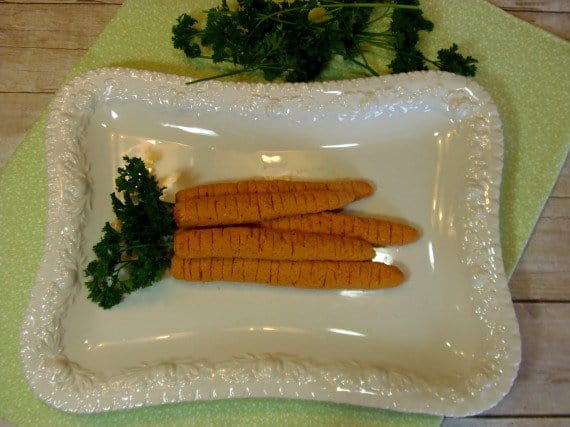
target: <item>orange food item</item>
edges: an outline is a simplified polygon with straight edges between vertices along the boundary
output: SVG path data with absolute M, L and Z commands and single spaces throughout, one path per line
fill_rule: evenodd
M 285 230 L 274 230 L 269 228 L 249 227 L 224 227 L 220 228 L 187 229 L 176 231 L 174 238 L 174 251 L 177 256 L 184 258 L 236 258 L 286 260 L 346 260 L 361 261 L 374 259 L 375 251 L 371 244 L 360 239 L 332 235 Z
M 199 197 L 206 197 L 233 194 L 241 194 L 276 193 L 318 190 L 341 191 L 351 192 L 355 194 L 355 200 L 371 195 L 374 190 L 370 183 L 364 180 L 337 180 L 315 181 L 299 181 L 276 179 L 272 180 L 252 179 L 232 182 L 220 183 L 204 184 L 184 189 L 177 192 L 176 197 L 176 201 L 183 201 Z
M 306 231 L 360 238 L 376 246 L 383 246 L 402 245 L 414 242 L 419 239 L 419 233 L 417 229 L 409 225 L 393 221 L 368 217 L 362 217 L 344 213 L 323 212 L 319 213 L 285 217 L 260 223 L 264 227 L 283 230 L 291 230 Z
M 213 258 L 185 259 L 176 255 L 172 258 L 171 271 L 174 278 L 190 281 L 199 281 L 203 282 L 218 281 L 264 283 L 276 286 L 289 286 L 297 288 L 330 289 L 377 289 L 394 287 L 402 283 L 404 279 L 404 275 L 397 267 L 369 261 L 286 261 L 234 258 Z
M 357 196 L 354 192 L 346 191 L 312 190 L 307 191 L 276 193 L 245 193 L 214 196 L 198 197 L 176 203 L 174 207 L 174 217 L 178 228 L 207 227 L 239 224 L 254 223 L 290 215 L 294 215 L 338 209 L 354 201 Z

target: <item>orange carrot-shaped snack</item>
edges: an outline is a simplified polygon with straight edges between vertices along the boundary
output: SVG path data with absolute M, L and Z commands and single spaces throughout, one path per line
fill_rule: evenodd
M 262 283 L 278 286 L 289 286 L 297 288 L 332 289 L 375 289 L 395 287 L 403 282 L 404 278 L 403 274 L 397 267 L 375 262 L 365 261 L 286 261 L 251 259 L 227 258 L 215 258 L 185 259 L 175 255 L 172 259 L 171 272 L 174 278 L 190 281 L 199 281 L 203 282 L 218 281 Z
M 369 242 L 375 246 L 381 246 L 404 245 L 415 241 L 420 237 L 417 229 L 409 225 L 394 221 L 365 217 L 342 213 L 322 212 L 320 213 L 285 217 L 261 223 L 263 227 L 285 230 L 309 231 L 317 233 L 323 233 L 360 238 Z
M 340 192 L 326 190 L 307 191 L 278 193 L 250 193 L 203 197 L 199 197 L 176 203 L 174 209 L 174 217 L 178 228 L 205 227 L 251 223 L 259 222 L 284 216 L 318 212 L 328 210 L 338 209 L 354 201 L 356 196 L 353 192 L 344 191 Z
M 332 235 L 254 227 L 225 227 L 219 228 L 185 229 L 176 232 L 174 238 L 174 253 L 178 256 L 184 258 L 236 258 L 286 260 L 336 260 L 357 261 L 372 260 L 376 254 L 371 244 L 360 239 Z
M 355 194 L 355 200 L 371 195 L 374 190 L 370 183 L 364 180 L 337 180 L 315 181 L 295 181 L 279 179 L 270 180 L 256 179 L 238 181 L 207 184 L 203 184 L 178 191 L 176 195 L 176 201 L 183 201 L 199 197 L 206 197 L 232 194 L 292 192 L 316 190 L 343 191 L 351 192 Z

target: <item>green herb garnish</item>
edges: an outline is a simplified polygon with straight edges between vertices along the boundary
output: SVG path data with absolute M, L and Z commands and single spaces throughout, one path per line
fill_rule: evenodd
M 122 193 L 123 202 L 116 193 L 111 194 L 112 207 L 119 224 L 114 228 L 108 221 L 103 228 L 101 241 L 93 247 L 97 259 L 90 262 L 85 270 L 86 276 L 91 278 L 86 284 L 89 291 L 88 297 L 94 302 L 106 309 L 118 304 L 124 296 L 139 288 L 151 286 L 155 281 L 160 279 L 165 270 L 169 267 L 173 249 L 172 238 L 175 225 L 172 214 L 172 204 L 161 200 L 164 188 L 159 187 L 158 181 L 149 172 L 140 158 L 124 156 L 125 168 L 118 168 L 118 176 L 115 182 L 117 191 Z
M 458 53 L 458 46 L 454 43 L 450 48 L 439 50 L 437 60 L 428 59 L 418 48 L 420 31 L 430 32 L 433 28 L 433 22 L 424 17 L 418 0 L 394 0 L 381 2 L 373 0 L 299 0 L 278 2 L 267 0 L 236 0 L 231 8 L 226 0 L 222 0 L 221 5 L 206 11 L 206 25 L 200 29 L 196 18 L 187 14 L 180 15 L 172 29 L 172 39 L 174 47 L 183 51 L 187 57 L 209 59 L 215 63 L 228 62 L 235 64 L 235 70 L 192 81 L 192 83 L 244 73 L 260 71 L 265 79 L 271 81 L 278 78 L 293 82 L 315 80 L 336 55 L 361 67 L 366 75 L 380 75 L 378 71 L 370 65 L 368 58 L 377 49 L 389 50 L 394 56 L 388 67 L 394 73 L 427 70 L 428 66 L 467 76 L 475 76 L 477 60 L 469 56 L 465 57 Z M 372 29 L 382 24 L 386 28 L 379 32 Z

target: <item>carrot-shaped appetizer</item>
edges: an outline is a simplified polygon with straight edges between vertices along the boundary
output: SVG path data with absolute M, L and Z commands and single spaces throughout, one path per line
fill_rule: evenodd
M 199 197 L 206 197 L 232 194 L 257 193 L 274 193 L 306 191 L 315 190 L 346 191 L 355 193 L 355 200 L 371 195 L 374 190 L 370 183 L 364 180 L 338 180 L 316 181 L 295 181 L 279 179 L 272 180 L 252 179 L 232 182 L 220 183 L 204 184 L 184 189 L 177 192 L 176 197 L 176 201 L 183 201 Z
M 263 222 L 261 226 L 275 229 L 288 230 L 308 231 L 318 233 L 324 233 L 359 238 L 367 241 L 376 246 L 404 245 L 415 241 L 420 237 L 417 229 L 409 225 L 394 221 L 365 217 L 342 213 L 326 212 L 320 213 L 285 217 Z
M 175 255 L 172 259 L 171 266 L 171 273 L 174 278 L 190 281 L 199 281 L 203 282 L 218 281 L 262 283 L 279 286 L 289 286 L 297 288 L 332 289 L 375 289 L 395 287 L 403 282 L 405 276 L 397 267 L 370 261 L 283 261 L 254 259 L 220 258 L 185 259 Z
M 376 254 L 371 244 L 360 239 L 332 235 L 254 227 L 226 227 L 218 228 L 188 229 L 177 231 L 174 237 L 174 253 L 181 258 L 252 258 L 281 260 L 328 260 L 357 261 L 372 260 Z
M 254 223 L 290 215 L 294 215 L 338 209 L 355 200 L 356 196 L 354 192 L 345 191 L 339 192 L 326 190 L 307 191 L 278 193 L 252 193 L 199 197 L 176 203 L 174 209 L 174 217 L 178 228 L 207 227 L 250 223 Z

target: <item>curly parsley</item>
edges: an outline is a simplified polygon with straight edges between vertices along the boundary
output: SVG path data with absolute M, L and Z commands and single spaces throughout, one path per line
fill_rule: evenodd
M 279 78 L 293 82 L 314 80 L 336 55 L 361 67 L 367 75 L 379 75 L 378 71 L 371 66 L 367 58 L 375 48 L 391 51 L 394 57 L 387 67 L 394 73 L 407 72 L 428 69 L 428 65 L 443 70 L 468 76 L 475 76 L 477 60 L 469 56 L 465 57 L 458 53 L 457 44 L 439 51 L 437 60 L 427 59 L 417 46 L 421 31 L 430 32 L 435 24 L 423 16 L 418 0 L 394 0 L 379 2 L 375 0 L 298 0 L 277 2 L 269 0 L 235 0 L 231 7 L 226 0 L 222 0 L 221 5 L 206 11 L 206 25 L 198 29 L 198 19 L 187 14 L 180 15 L 172 29 L 172 40 L 175 48 L 182 50 L 187 57 L 209 59 L 215 63 L 230 62 L 236 66 L 235 70 L 192 81 L 196 82 L 259 70 L 267 81 Z M 373 24 L 379 21 L 387 21 L 386 29 L 382 31 L 371 30 Z
M 106 309 L 120 303 L 123 297 L 137 289 L 150 286 L 160 278 L 169 265 L 173 249 L 172 239 L 175 225 L 172 214 L 172 204 L 161 200 L 164 188 L 160 188 L 155 177 L 151 175 L 140 158 L 124 156 L 125 168 L 118 168 L 118 176 L 115 182 L 117 191 L 122 193 L 123 202 L 116 193 L 111 194 L 112 207 L 119 224 L 115 228 L 107 221 L 103 227 L 101 240 L 93 248 L 96 258 L 87 265 L 85 273 L 90 280 L 85 283 L 89 292 L 88 297 L 94 302 Z

